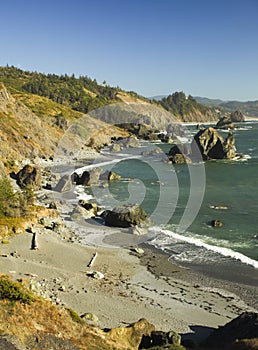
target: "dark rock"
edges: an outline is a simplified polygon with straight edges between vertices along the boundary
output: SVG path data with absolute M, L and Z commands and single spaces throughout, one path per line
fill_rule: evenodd
M 171 148 L 168 155 L 169 160 L 174 164 L 180 164 L 191 163 L 191 159 L 186 155 L 189 155 L 191 151 L 190 145 L 188 144 L 182 144 L 180 147 L 176 145 Z
M 121 179 L 121 176 L 118 174 L 114 172 L 107 170 L 102 174 L 100 176 L 100 180 L 107 181 L 116 181 Z
M 80 175 L 79 175 L 75 172 L 74 174 L 73 172 L 72 178 L 76 185 L 90 186 L 94 184 L 98 184 L 102 170 L 101 168 L 94 168 L 93 170 L 89 171 L 85 171 Z
M 220 129 L 226 129 L 224 130 L 233 129 L 231 130 L 235 129 L 235 125 L 232 121 L 230 117 L 231 116 L 222 116 L 224 117 L 220 118 L 215 127 L 215 128 Z
M 144 224 L 149 225 L 150 223 L 149 217 L 146 213 L 139 205 L 135 204 L 130 204 L 126 205 L 121 205 L 116 207 L 112 210 L 107 210 L 102 213 L 101 216 L 105 221 L 105 224 L 108 226 L 122 227 L 127 228 L 132 226 Z
M 69 175 L 64 175 L 58 182 L 54 189 L 55 191 L 59 192 L 63 192 L 70 191 L 72 189 L 72 185 L 71 176 Z
M 218 349 L 222 349 L 227 346 L 231 345 L 233 342 L 237 340 L 258 338 L 258 313 L 250 312 L 244 312 L 239 316 L 235 319 L 228 323 L 224 326 L 217 329 L 206 339 L 202 345 L 209 349 L 213 349 L 214 348 Z M 237 347 L 232 347 L 232 349 L 242 349 Z
M 222 227 L 223 225 L 223 223 L 219 220 L 212 220 L 211 225 L 213 227 Z
M 41 189 L 41 170 L 37 167 L 30 165 L 25 165 L 16 175 L 16 179 L 18 184 L 21 188 L 25 188 L 28 187 L 34 190 L 38 190 Z
M 178 345 L 180 345 L 181 341 L 181 336 L 177 333 L 173 331 L 168 332 L 158 331 L 152 331 L 150 335 L 146 335 L 142 337 L 142 339 L 141 343 L 139 347 L 141 349 L 147 349 L 152 348 L 156 346 L 163 346 L 171 344 Z
M 198 148 L 201 154 L 201 155 L 204 160 L 213 159 L 231 159 L 235 157 L 236 153 L 235 143 L 233 134 L 230 132 L 225 142 L 216 129 L 210 127 L 203 130 L 201 130 L 194 136 L 194 140 L 191 145 L 192 151 L 193 156 L 198 158 Z
M 84 208 L 88 212 L 91 217 L 93 217 L 97 215 L 98 211 L 100 211 L 100 209 L 96 203 L 92 203 L 84 200 L 79 200 L 79 205 Z

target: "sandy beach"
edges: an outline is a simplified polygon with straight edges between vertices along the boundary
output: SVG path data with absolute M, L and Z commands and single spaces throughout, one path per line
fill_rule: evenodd
M 255 310 L 253 301 L 258 291 L 258 287 L 243 288 L 210 279 L 187 269 L 180 268 L 170 263 L 167 255 L 146 244 L 141 245 L 145 253 L 139 254 L 126 242 L 124 247 L 111 247 L 112 236 L 121 234 L 121 240 L 130 236 L 129 243 L 132 235 L 124 230 L 106 227 L 102 225 L 84 221 L 83 229 L 73 223 L 68 228 L 59 215 L 38 220 L 42 222 L 32 228 L 37 234 L 38 250 L 31 250 L 32 233 L 27 232 L 11 238 L 9 244 L 1 245 L 0 262 L 0 271 L 11 276 L 16 279 L 26 279 L 31 288 L 37 293 L 59 305 L 72 308 L 80 315 L 87 313 L 94 313 L 93 323 L 103 328 L 109 328 L 134 322 L 144 317 L 158 329 L 166 331 L 174 330 L 198 341 L 209 333 L 212 329 L 225 324 L 246 310 Z M 101 272 L 105 278 L 97 279 L 92 276 L 95 271 Z M 92 267 L 87 267 L 95 252 L 97 256 Z M 60 199 L 64 213 L 66 211 L 64 201 Z M 48 191 L 46 206 L 50 200 L 50 191 Z M 240 296 L 236 294 L 240 290 L 246 290 Z M 106 248 L 102 245 L 106 241 Z M 87 235 L 86 240 L 81 239 Z

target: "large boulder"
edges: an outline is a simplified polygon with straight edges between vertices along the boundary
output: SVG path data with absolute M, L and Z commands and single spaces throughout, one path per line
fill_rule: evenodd
M 239 316 L 235 319 L 231 321 L 224 326 L 217 329 L 207 338 L 203 344 L 207 349 L 214 349 L 212 348 L 220 349 L 225 349 L 223 348 L 232 349 L 245 349 L 240 347 L 236 347 L 237 343 L 231 347 L 232 344 L 238 340 L 247 339 L 253 339 L 258 338 L 258 313 L 250 312 L 244 312 Z
M 72 185 L 71 176 L 69 175 L 64 175 L 58 182 L 54 189 L 55 191 L 60 192 L 66 192 L 71 190 L 72 189 Z
M 233 134 L 230 131 L 225 141 L 222 136 L 218 132 L 218 131 L 211 127 L 208 128 L 201 130 L 194 136 L 194 140 L 191 147 L 194 157 L 198 156 L 199 151 L 203 159 L 203 160 L 214 159 L 231 159 L 235 157 L 236 153 L 235 142 Z
M 108 170 L 106 170 L 102 175 L 101 173 L 100 180 L 107 181 L 117 181 L 121 179 L 121 176 L 118 174 L 112 171 Z
M 138 349 L 141 342 L 143 336 L 150 336 L 153 331 L 155 330 L 155 326 L 150 323 L 146 320 L 145 319 L 141 319 L 141 320 L 126 327 L 120 327 L 111 329 L 107 334 L 106 338 L 118 343 L 125 348 L 128 347 L 128 349 Z
M 186 155 L 190 155 L 191 151 L 191 149 L 190 145 L 186 144 L 182 144 L 180 147 L 176 145 L 171 148 L 168 155 L 169 160 L 174 164 L 180 164 L 191 163 L 191 159 Z
M 180 345 L 181 341 L 181 336 L 177 333 L 173 331 L 168 332 L 158 331 L 152 331 L 150 335 L 145 336 L 145 334 L 142 338 L 142 340 L 139 348 L 142 349 L 152 349 L 152 348 L 157 346 L 158 347 L 169 346 L 169 344 Z
M 42 181 L 40 168 L 30 165 L 25 165 L 16 175 L 16 179 L 18 184 L 21 188 L 25 188 L 28 187 L 34 190 L 38 190 L 41 189 L 41 181 Z
M 101 168 L 97 167 L 90 171 L 85 171 L 81 174 L 79 175 L 75 172 L 74 174 L 73 172 L 72 178 L 76 185 L 90 186 L 99 183 L 100 177 L 102 170 Z
M 121 205 L 116 207 L 112 210 L 108 210 L 104 211 L 101 215 L 104 220 L 106 225 L 109 226 L 121 227 L 126 228 L 138 225 L 148 225 L 150 224 L 150 220 L 147 214 L 146 213 L 139 205 L 135 204 L 124 204 L 126 205 Z

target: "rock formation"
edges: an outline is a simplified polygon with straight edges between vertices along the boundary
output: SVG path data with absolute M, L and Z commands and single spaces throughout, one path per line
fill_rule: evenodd
M 203 159 L 203 160 L 214 159 L 233 159 L 236 155 L 235 141 L 232 133 L 229 133 L 225 141 L 215 129 L 210 127 L 203 130 L 201 130 L 194 136 L 194 140 L 192 144 L 192 150 L 194 158 L 197 154 L 196 150 L 197 152 L 196 146 L 197 146 Z
M 258 314 L 251 312 L 245 312 L 224 326 L 219 328 L 212 333 L 203 344 L 205 349 L 232 349 L 253 349 L 250 347 L 237 347 L 237 340 L 250 339 L 256 339 L 256 344 L 258 344 Z M 254 349 L 258 349 L 255 346 Z
M 77 185 L 90 186 L 94 184 L 97 184 L 99 181 L 102 170 L 101 168 L 94 168 L 93 170 L 89 171 L 84 171 L 82 174 L 78 175 L 75 171 L 72 176 L 73 182 Z
M 41 170 L 37 167 L 29 165 L 25 165 L 16 175 L 16 179 L 19 186 L 23 188 L 28 187 L 29 187 L 34 190 L 38 190 L 41 189 Z
M 72 189 L 72 185 L 71 176 L 69 175 L 64 175 L 58 182 L 54 189 L 55 191 L 59 192 L 63 192 L 70 191 Z
M 150 220 L 147 214 L 146 213 L 139 205 L 135 204 L 124 204 L 126 205 L 121 205 L 116 207 L 112 210 L 108 210 L 104 211 L 101 215 L 104 220 L 106 225 L 109 226 L 121 227 L 126 228 L 131 227 L 137 225 L 146 224 L 146 225 L 150 224 Z

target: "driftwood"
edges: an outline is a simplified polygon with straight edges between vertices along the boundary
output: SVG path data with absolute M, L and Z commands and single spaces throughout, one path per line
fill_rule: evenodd
M 87 266 L 88 267 L 92 267 L 94 263 L 97 256 L 97 252 L 95 253 L 94 253 L 90 261 Z

